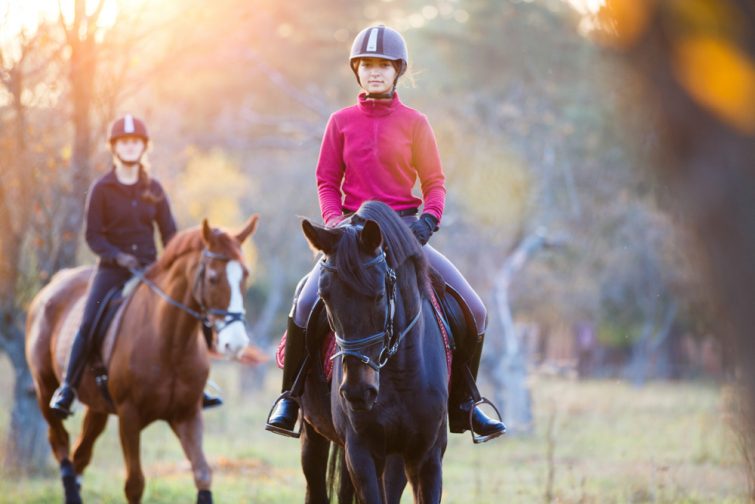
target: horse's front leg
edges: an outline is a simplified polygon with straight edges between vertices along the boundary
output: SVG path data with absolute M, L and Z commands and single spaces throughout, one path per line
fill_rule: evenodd
M 210 467 L 206 460 L 202 447 L 203 431 L 203 424 L 201 412 L 198 408 L 191 416 L 170 422 L 171 427 L 179 439 L 185 453 L 191 464 L 196 488 L 198 492 L 197 499 L 197 504 L 208 504 L 212 503 L 212 496 L 210 488 L 212 481 L 212 476 Z
M 141 467 L 140 456 L 140 437 L 142 426 L 142 422 L 136 409 L 127 406 L 120 409 L 118 413 L 119 419 L 119 432 L 126 468 L 127 476 L 125 486 L 125 491 L 127 499 L 130 504 L 139 503 L 143 494 L 145 481 Z
M 382 473 L 384 461 L 376 461 L 372 453 L 363 442 L 352 435 L 346 439 L 345 447 L 346 461 L 348 469 L 360 503 L 365 504 L 381 504 L 383 503 L 381 486 L 377 474 Z
M 315 430 L 308 422 L 304 421 L 302 429 L 301 444 L 301 462 L 302 468 L 307 484 L 305 499 L 305 503 L 310 504 L 320 503 L 327 504 L 329 501 L 327 491 L 326 478 L 326 474 L 329 445 L 328 440 L 315 431 Z
M 427 453 L 425 457 L 418 461 L 407 461 L 406 464 L 408 476 L 413 488 L 415 503 L 430 504 L 435 504 L 440 503 L 442 494 L 442 463 L 443 451 L 440 447 L 436 446 Z
M 109 417 L 108 413 L 95 411 L 91 408 L 87 408 L 81 433 L 73 452 L 73 463 L 77 474 L 82 475 L 85 469 L 89 464 L 91 460 L 95 441 L 105 429 Z
M 382 478 L 382 483 L 384 495 L 384 500 L 386 504 L 399 504 L 401 500 L 402 495 L 407 483 L 404 466 L 403 456 L 396 454 L 392 454 L 387 456 Z

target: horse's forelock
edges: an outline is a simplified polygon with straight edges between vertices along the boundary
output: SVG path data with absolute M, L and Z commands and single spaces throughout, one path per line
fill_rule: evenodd
M 409 228 L 396 212 L 387 205 L 378 201 L 367 201 L 361 205 L 356 214 L 358 220 L 371 220 L 377 223 L 381 231 L 389 265 L 398 272 L 407 260 L 412 261 L 416 272 L 416 280 L 421 289 L 425 290 L 428 286 L 427 275 L 428 266 L 421 246 Z M 407 282 L 413 280 L 403 275 L 399 275 L 399 282 Z
M 342 235 L 338 242 L 335 254 L 335 265 L 340 273 L 339 277 L 345 282 L 354 290 L 363 294 L 371 295 L 379 289 L 382 278 L 375 274 L 375 268 L 365 268 L 359 252 L 359 241 L 357 228 L 353 227 L 345 227 Z
M 198 252 L 202 251 L 206 246 L 202 238 L 201 228 L 197 227 L 193 227 L 183 231 L 179 232 L 170 240 L 165 249 L 158 259 L 150 268 L 147 274 L 151 278 L 170 269 L 175 262 L 180 258 L 189 253 Z M 212 251 L 228 256 L 243 263 L 240 246 L 235 239 L 222 230 L 215 229 L 213 237 L 214 241 Z

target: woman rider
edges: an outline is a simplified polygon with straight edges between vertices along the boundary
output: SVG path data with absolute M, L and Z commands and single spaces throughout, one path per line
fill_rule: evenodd
M 426 242 L 438 228 L 445 204 L 445 179 L 434 135 L 426 116 L 402 104 L 395 90 L 398 79 L 406 70 L 408 59 L 405 41 L 397 31 L 381 25 L 367 28 L 359 33 L 353 43 L 350 56 L 350 65 L 363 92 L 359 95 L 357 104 L 339 111 L 331 116 L 323 138 L 316 174 L 320 207 L 325 224 L 334 226 L 368 200 L 378 200 L 387 204 L 405 219 L 421 244 L 429 262 L 443 277 L 446 282 L 463 300 L 474 317 L 475 330 L 466 342 L 456 342 L 463 352 L 456 351 L 454 370 L 466 365 L 469 371 L 453 372 L 449 408 L 449 427 L 452 432 L 463 432 L 469 428 L 469 416 L 474 433 L 488 441 L 506 432 L 503 423 L 486 416 L 472 398 L 480 398 L 475 383 L 486 325 L 486 310 L 480 298 L 450 261 Z M 283 378 L 283 392 L 268 420 L 266 429 L 285 435 L 292 435 L 298 415 L 298 402 L 289 393 L 306 355 L 304 329 L 316 300 L 320 268 L 319 261 L 298 290 L 288 323 Z M 412 189 L 419 177 L 423 198 L 414 197 Z M 418 207 L 423 204 L 422 214 L 417 219 Z
M 99 256 L 98 264 L 91 280 L 82 320 L 73 343 L 64 379 L 52 397 L 49 407 L 64 419 L 71 414 L 71 406 L 93 345 L 92 326 L 102 300 L 111 289 L 122 286 L 131 276 L 130 270 L 142 268 L 156 260 L 157 251 L 154 240 L 154 225 L 157 225 L 164 247 L 177 230 L 167 196 L 159 182 L 149 175 L 142 159 L 150 141 L 145 122 L 128 114 L 113 123 L 110 130 L 109 145 L 113 158 L 113 168 L 95 182 L 90 189 L 86 209 L 86 241 L 92 251 Z M 220 406 L 222 399 L 204 394 L 203 407 Z

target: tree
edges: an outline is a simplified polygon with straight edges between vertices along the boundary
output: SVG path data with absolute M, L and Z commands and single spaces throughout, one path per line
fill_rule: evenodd
M 0 136 L 0 163 L 4 167 L 0 175 L 0 285 L 0 350 L 8 356 L 15 372 L 14 401 L 4 463 L 6 469 L 23 473 L 37 471 L 43 467 L 47 456 L 46 425 L 38 409 L 34 388 L 24 352 L 24 304 L 29 297 L 28 283 L 36 283 L 25 266 L 24 254 L 27 244 L 34 235 L 34 207 L 45 194 L 37 188 L 39 181 L 35 167 L 45 157 L 30 150 L 31 132 L 39 130 L 37 123 L 33 128 L 29 123 L 29 114 L 24 97 L 32 83 L 38 79 L 57 52 L 49 46 L 49 27 L 42 23 L 31 36 L 24 32 L 19 35 L 15 59 L 7 49 L 0 49 L 0 81 L 11 98 L 12 115 L 7 128 L 3 127 Z M 39 140 L 39 135 L 35 135 L 34 141 Z

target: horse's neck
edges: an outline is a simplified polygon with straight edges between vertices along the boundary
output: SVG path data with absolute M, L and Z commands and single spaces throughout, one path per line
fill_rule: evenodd
M 404 335 L 404 339 L 403 346 L 414 349 L 414 352 L 404 352 L 405 361 L 413 361 L 416 359 L 415 352 L 419 354 L 421 359 L 421 349 L 424 330 L 424 318 L 420 313 L 423 303 L 423 296 L 422 289 L 413 281 L 397 286 L 397 292 L 396 305 L 397 313 L 394 322 L 394 326 L 395 338 L 399 336 L 419 314 L 419 319 L 414 326 L 408 333 Z M 411 279 L 415 277 L 415 273 L 414 268 L 406 268 L 406 270 L 399 273 L 399 275 L 411 275 Z M 395 355 L 402 355 L 401 350 Z
M 145 284 L 138 294 L 144 296 L 145 309 L 151 316 L 156 334 L 144 335 L 147 337 L 158 338 L 159 345 L 166 349 L 160 354 L 170 361 L 174 361 L 180 356 L 189 356 L 193 351 L 198 333 L 200 321 L 187 312 L 172 305 L 161 297 Z M 166 294 L 172 299 L 188 307 L 196 312 L 200 309 L 192 294 L 192 278 L 184 272 L 195 270 L 181 265 L 176 265 L 168 270 L 160 273 L 153 279 L 154 283 Z

